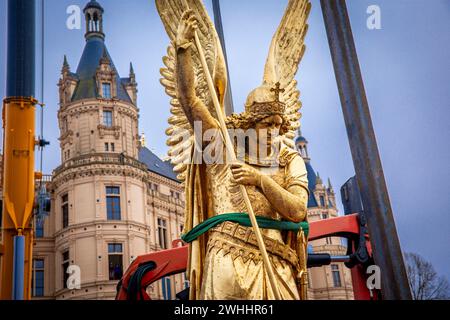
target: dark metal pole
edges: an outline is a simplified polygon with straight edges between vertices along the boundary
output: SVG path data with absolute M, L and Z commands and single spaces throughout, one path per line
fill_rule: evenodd
M 403 259 L 384 176 L 368 105 L 345 2 L 345 0 L 320 0 L 337 82 L 353 160 L 364 209 L 366 215 L 375 262 L 381 268 L 381 286 L 383 298 L 388 300 L 399 299 L 412 299 Z
M 229 72 L 227 56 L 226 50 L 224 33 L 223 28 L 222 19 L 219 0 L 212 0 L 214 16 L 214 21 L 217 32 L 220 40 L 224 55 L 227 68 L 227 75 L 228 81 L 226 95 L 224 103 L 225 103 L 225 109 L 226 115 L 231 115 L 234 111 L 233 99 L 232 97 L 231 82 Z
M 6 93 L 7 97 L 35 97 L 35 1 L 29 0 L 8 0 L 8 27 L 7 50 L 7 70 Z
M 362 214 L 363 210 L 361 198 L 361 193 L 360 193 L 357 181 L 356 176 L 352 176 L 340 189 L 341 194 L 341 198 L 344 209 L 344 215 L 348 215 L 356 213 Z

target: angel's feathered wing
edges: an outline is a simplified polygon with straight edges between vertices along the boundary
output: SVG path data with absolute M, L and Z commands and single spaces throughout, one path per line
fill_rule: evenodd
M 297 87 L 297 83 L 294 78 L 298 70 L 299 63 L 305 51 L 304 41 L 308 28 L 307 20 L 311 7 L 309 0 L 289 0 L 289 2 L 282 20 L 273 38 L 266 63 L 264 73 L 263 83 L 272 86 L 279 82 L 284 91 L 280 96 L 281 100 L 286 103 L 286 114 L 290 121 L 290 129 L 282 138 L 284 143 L 294 149 L 294 144 L 293 139 L 300 124 L 299 120 L 301 116 L 299 110 L 301 106 L 299 99 L 300 93 Z
M 183 12 L 188 9 L 185 5 L 187 2 L 189 9 L 193 10 L 198 20 L 198 28 L 197 33 L 203 48 L 208 66 L 208 72 L 212 75 L 219 100 L 222 107 L 227 85 L 227 74 L 224 56 L 217 33 L 204 5 L 201 0 L 156 0 L 156 6 L 167 33 L 171 41 L 166 54 L 163 60 L 165 67 L 160 70 L 163 77 L 160 82 L 165 88 L 166 93 L 171 97 L 171 116 L 168 121 L 170 127 L 165 131 L 169 137 L 167 141 L 169 148 L 168 155 L 171 162 L 174 166 L 174 171 L 178 173 L 178 180 L 185 181 L 186 169 L 190 162 L 194 140 L 194 133 L 177 98 L 176 54 L 174 46 L 178 28 Z M 207 84 L 205 76 L 196 47 L 192 45 L 193 51 L 192 55 L 195 72 L 196 94 L 208 108 L 211 114 L 216 118 L 216 113 Z

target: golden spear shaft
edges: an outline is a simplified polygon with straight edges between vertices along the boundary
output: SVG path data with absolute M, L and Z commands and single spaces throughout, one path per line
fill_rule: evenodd
M 229 136 L 221 106 L 216 93 L 212 77 L 208 70 L 209 70 L 205 56 L 200 40 L 196 31 L 195 30 L 194 37 L 196 46 L 198 51 L 202 66 L 215 109 L 217 114 L 218 119 L 222 136 L 224 139 L 227 155 L 230 156 L 233 163 L 237 163 L 237 159 L 233 149 L 233 145 Z M 259 249 L 263 258 L 263 262 L 267 272 L 271 288 L 276 300 L 281 300 L 281 295 L 275 279 L 275 275 L 263 240 L 262 235 L 257 223 L 256 217 L 246 190 L 245 186 L 241 184 L 240 188 L 249 216 L 253 230 L 255 233 Z M 189 6 L 187 0 L 183 0 L 185 7 L 189 10 Z

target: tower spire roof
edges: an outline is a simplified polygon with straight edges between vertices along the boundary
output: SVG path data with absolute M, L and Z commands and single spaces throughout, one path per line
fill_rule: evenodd
M 85 15 L 86 23 L 86 35 L 85 33 L 86 43 L 76 71 L 78 82 L 71 99 L 72 102 L 80 100 L 98 97 L 98 90 L 96 80 L 95 80 L 97 69 L 100 63 L 104 61 L 108 63 L 115 74 L 116 91 L 115 95 L 118 99 L 130 102 L 132 101 L 126 90 L 112 59 L 105 44 L 103 29 L 103 9 L 97 1 L 91 0 L 86 6 L 83 11 Z
M 319 172 L 317 172 L 316 177 L 316 185 L 318 184 L 322 185 L 320 184 L 323 184 L 322 180 L 320 176 Z
M 66 54 L 64 54 L 63 68 L 64 67 L 69 67 L 69 64 L 68 63 Z
M 62 69 L 63 74 L 64 72 L 68 72 L 70 71 L 70 67 L 67 60 L 67 56 L 65 54 L 64 57 Z
M 103 14 L 104 10 L 103 7 L 95 0 L 90 0 L 85 7 L 83 11 L 84 13 L 87 9 L 92 8 L 94 8 L 99 9 Z
M 295 142 L 296 144 L 300 142 L 305 142 L 307 144 L 308 142 L 304 136 L 302 134 L 301 128 L 300 126 L 297 130 L 297 139 L 296 137 Z

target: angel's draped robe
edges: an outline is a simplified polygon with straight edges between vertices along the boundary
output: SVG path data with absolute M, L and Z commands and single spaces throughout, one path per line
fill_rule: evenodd
M 210 231 L 204 259 L 202 283 L 199 298 L 203 300 L 223 300 L 240 299 L 259 300 L 274 299 L 262 259 L 254 259 L 248 258 L 249 251 L 259 253 L 259 249 L 251 244 L 247 244 L 220 233 Z M 233 182 L 231 170 L 227 164 L 208 164 L 206 168 L 206 183 L 208 195 L 208 208 L 214 215 L 247 211 L 237 184 Z M 308 191 L 307 171 L 303 160 L 297 152 L 283 145 L 278 156 L 278 161 L 263 165 L 248 163 L 256 169 L 269 176 L 285 189 L 295 185 L 301 186 Z M 268 252 L 283 300 L 299 299 L 299 293 L 295 280 L 295 273 L 290 263 Z M 281 216 L 274 210 L 260 188 L 253 186 L 246 186 L 255 215 L 280 220 Z M 263 235 L 284 243 L 281 231 L 273 229 L 260 229 Z

